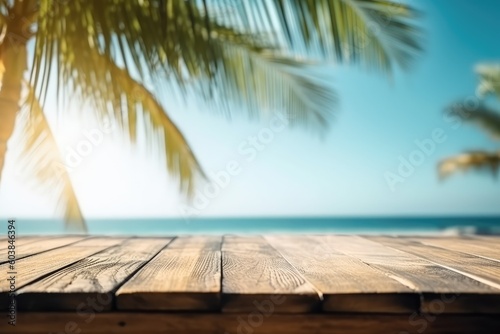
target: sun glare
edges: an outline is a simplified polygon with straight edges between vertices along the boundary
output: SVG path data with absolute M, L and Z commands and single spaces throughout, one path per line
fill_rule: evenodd
M 64 120 L 64 126 L 57 126 L 55 132 L 64 166 L 69 173 L 82 208 L 87 212 L 91 212 L 96 216 L 118 216 L 123 215 L 123 208 L 127 207 L 127 215 L 142 214 L 147 210 L 152 216 L 175 214 L 175 206 L 179 197 L 176 187 L 172 186 L 161 164 L 153 157 L 129 145 L 125 145 L 126 140 L 119 129 L 108 122 L 80 122 L 76 119 Z

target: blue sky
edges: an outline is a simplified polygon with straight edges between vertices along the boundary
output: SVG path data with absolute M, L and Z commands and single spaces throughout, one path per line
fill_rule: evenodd
M 494 149 L 499 147 L 478 129 L 468 125 L 457 126 L 443 118 L 442 109 L 454 101 L 473 96 L 477 82 L 473 69 L 478 62 L 500 61 L 500 46 L 498 41 L 500 2 L 493 0 L 427 0 L 410 2 L 424 13 L 421 20 L 425 33 L 425 50 L 409 72 L 396 74 L 392 80 L 375 73 L 367 73 L 356 67 L 336 67 L 332 69 L 331 84 L 339 94 L 340 104 L 330 130 L 323 139 L 299 128 L 272 131 L 272 137 L 252 159 L 238 151 L 247 146 L 249 136 L 269 134 L 269 120 L 250 122 L 243 116 L 230 122 L 197 106 L 173 102 L 167 108 L 187 138 L 208 175 L 227 170 L 228 162 L 237 161 L 236 171 L 227 184 L 201 206 L 194 207 L 198 216 L 240 216 L 431 215 L 467 215 L 500 214 L 500 183 L 485 175 L 457 175 L 444 182 L 438 180 L 436 166 L 440 159 L 470 149 Z M 179 216 L 186 207 L 174 184 L 152 157 L 142 152 L 129 152 L 113 132 L 105 135 L 104 141 L 71 174 L 86 217 L 140 217 Z M 0 194 L 0 210 L 2 216 L 52 217 L 54 210 L 53 202 L 48 196 L 34 195 L 31 189 L 17 173 L 13 161 L 8 159 Z M 419 149 L 415 141 L 429 140 L 435 131 L 441 132 L 440 141 L 405 180 L 391 188 L 386 179 L 387 172 L 397 173 L 400 156 L 407 159 Z M 83 138 L 84 125 L 76 123 L 58 131 L 64 150 Z

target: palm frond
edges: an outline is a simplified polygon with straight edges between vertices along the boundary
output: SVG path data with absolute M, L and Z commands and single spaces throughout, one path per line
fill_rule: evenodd
M 205 21 L 198 7 L 191 1 L 171 1 L 155 0 L 133 1 L 96 1 L 74 0 L 70 3 L 60 4 L 56 2 L 41 2 L 37 28 L 37 33 L 32 80 L 36 85 L 38 92 L 44 95 L 52 71 L 59 71 L 65 80 L 69 76 L 78 74 L 74 59 L 81 50 L 94 49 L 123 66 L 126 70 L 142 79 L 155 76 L 173 77 L 181 87 L 189 77 L 211 76 L 214 61 L 205 25 Z M 53 59 L 61 68 L 51 68 Z
M 494 94 L 500 100 L 500 64 L 480 64 L 476 66 L 475 70 L 479 77 L 480 81 L 478 87 L 478 91 L 481 95 Z
M 123 131 L 134 143 L 138 143 L 137 138 L 140 133 L 145 140 L 140 142 L 152 151 L 161 152 L 166 161 L 168 171 L 179 179 L 181 189 L 187 193 L 192 194 L 197 176 L 204 176 L 203 172 L 197 160 L 185 138 L 177 127 L 169 117 L 166 111 L 152 93 L 141 83 L 133 78 L 127 70 L 116 65 L 113 60 L 102 54 L 95 49 L 87 48 L 80 54 L 74 57 L 73 69 L 78 69 L 78 76 L 67 76 L 64 82 L 68 82 L 73 89 L 74 96 L 78 96 L 82 100 L 90 104 L 98 118 L 109 117 L 120 126 Z
M 113 109 L 118 108 L 126 113 L 126 121 L 121 123 L 127 128 L 130 137 L 135 142 L 138 134 L 138 123 L 141 119 L 145 127 L 144 136 L 154 143 L 158 138 L 166 160 L 168 171 L 179 178 L 181 189 L 191 195 L 193 191 L 197 175 L 205 177 L 202 169 L 184 136 L 167 114 L 165 110 L 155 97 L 144 85 L 133 79 L 128 71 L 119 67 L 104 56 L 96 54 L 94 58 L 95 64 L 102 64 L 103 79 L 107 74 L 108 80 L 101 83 L 101 92 L 107 91 L 102 85 L 110 85 L 116 95 L 117 100 L 113 104 Z M 117 121 L 123 120 L 123 114 L 114 112 L 114 116 Z
M 60 81 L 88 100 L 95 100 L 94 109 L 121 117 L 119 101 L 131 92 L 123 84 L 128 80 L 118 80 L 127 74 L 137 76 L 136 83 L 142 78 L 163 73 L 161 79 L 174 80 L 179 87 L 199 92 L 214 104 L 227 106 L 227 101 L 239 106 L 236 110 L 248 110 L 252 116 L 264 115 L 271 110 L 279 109 L 293 116 L 290 123 L 320 125 L 324 129 L 329 115 L 335 104 L 335 96 L 329 86 L 314 79 L 307 72 L 309 64 L 294 58 L 269 52 L 264 43 L 257 43 L 251 35 L 238 33 L 233 29 L 211 24 L 210 31 L 206 27 L 206 18 L 199 9 L 188 2 L 168 2 L 170 7 L 166 8 L 166 18 L 158 18 L 158 13 L 147 6 L 136 7 L 133 1 L 121 6 L 96 8 L 102 2 L 80 3 L 76 0 L 73 5 L 63 13 L 73 18 L 64 24 L 56 20 L 44 20 L 46 14 L 57 15 L 59 8 L 51 6 L 42 8 L 41 21 L 38 28 L 33 80 L 40 89 L 39 94 L 43 96 L 52 71 L 58 71 Z M 133 110 L 128 113 L 131 120 L 141 116 Z M 123 62 L 123 71 L 116 69 L 115 62 Z M 88 26 L 87 17 L 92 17 L 92 30 Z M 96 56 L 107 61 L 88 61 Z M 194 168 L 198 166 L 193 157 L 192 163 L 187 163 Z M 161 23 L 165 23 L 169 28 L 164 32 Z M 57 58 L 53 65 L 49 60 L 53 56 Z M 130 136 L 135 137 L 135 130 L 131 130 Z M 133 101 L 128 107 L 136 108 Z M 110 112 L 110 104 L 116 110 Z M 213 95 L 214 85 L 217 97 Z M 106 66 L 114 67 L 110 71 Z
M 93 1 L 75 0 L 62 6 L 54 2 L 42 3 L 38 25 L 34 70 L 32 80 L 42 96 L 48 85 L 53 56 L 56 64 L 63 64 L 67 68 L 57 69 L 71 75 L 79 72 L 67 63 L 83 48 L 95 48 L 142 79 L 149 76 L 172 80 L 184 90 L 195 85 L 205 98 L 217 101 L 216 109 L 227 108 L 224 99 L 215 97 L 234 84 L 233 78 L 255 80 L 253 73 L 246 70 L 251 67 L 239 66 L 229 57 L 238 54 L 252 60 L 254 65 L 279 66 L 283 59 L 288 59 L 286 73 L 306 67 L 300 59 L 312 56 L 321 61 L 358 62 L 390 72 L 396 64 L 405 67 L 420 49 L 418 29 L 412 24 L 416 12 L 408 6 L 391 1 L 341 0 L 278 0 L 246 2 L 231 2 L 215 0 L 178 1 L 166 0 L 123 1 Z M 298 94 L 293 97 L 304 101 L 293 104 L 297 110 L 303 105 L 302 115 L 310 111 L 311 102 L 304 100 L 305 94 Z M 284 66 L 269 72 L 277 74 L 272 78 L 275 83 L 282 81 Z M 248 101 L 254 108 L 251 112 L 259 114 L 258 103 Z M 274 91 L 289 90 L 286 86 L 278 85 Z M 255 85 L 246 85 L 244 94 Z M 76 40 L 80 40 L 79 46 L 72 44 Z M 257 95 L 255 91 L 247 96 Z M 235 93 L 227 96 L 235 98 Z M 227 75 L 229 70 L 236 71 Z M 298 117 L 305 120 L 309 117 Z
M 460 171 L 465 172 L 473 170 L 478 171 L 484 171 L 490 173 L 495 177 L 497 176 L 500 168 L 500 152 L 495 152 L 476 151 L 460 154 L 460 155 L 448 158 L 441 161 L 438 167 L 440 176 L 442 179 L 446 178 L 452 174 Z
M 415 9 L 398 1 L 380 0 L 373 1 L 361 0 L 262 0 L 249 2 L 231 2 L 235 10 L 214 17 L 225 25 L 237 22 L 232 25 L 238 27 L 243 31 L 266 36 L 271 39 L 271 43 L 296 55 L 329 59 L 341 62 L 363 64 L 370 68 L 377 68 L 390 74 L 397 65 L 407 70 L 414 56 L 421 51 L 420 39 L 421 35 L 420 29 L 413 22 L 418 14 Z M 220 13 L 220 1 L 214 1 L 216 9 L 212 13 Z
M 172 73 L 181 85 L 184 79 L 186 67 L 178 64 L 179 46 L 170 46 L 174 41 L 160 37 L 161 30 L 158 6 L 163 2 L 156 1 L 117 1 L 89 1 L 75 0 L 69 5 L 60 6 L 52 2 L 42 3 L 37 34 L 32 80 L 39 89 L 39 94 L 43 96 L 46 92 L 52 74 L 56 73 L 58 83 L 73 96 L 89 103 L 98 117 L 112 117 L 135 143 L 138 132 L 142 130 L 142 135 L 146 138 L 144 142 L 157 151 L 161 149 L 166 159 L 168 171 L 179 178 L 181 188 L 190 194 L 197 175 L 203 175 L 201 168 L 183 135 L 171 120 L 158 100 L 144 84 L 143 80 L 161 71 L 165 75 Z M 180 37 L 186 37 L 186 42 L 196 43 L 196 39 L 190 39 L 191 27 L 185 27 L 181 30 L 184 34 L 176 37 L 176 42 L 181 43 Z M 194 44 L 190 44 L 183 50 L 192 56 L 197 51 Z M 163 60 L 167 53 L 171 57 L 165 65 L 159 67 L 158 62 Z M 184 1 L 168 2 L 176 8 L 184 5 Z M 171 22 L 187 20 L 185 13 Z M 203 65 L 197 64 L 198 71 L 205 71 Z M 62 20 L 54 20 L 53 17 L 62 17 Z
M 218 51 L 225 54 L 221 57 L 223 61 L 219 64 L 220 74 L 216 81 L 223 99 L 233 102 L 234 110 L 247 109 L 251 117 L 257 118 L 279 112 L 284 113 L 292 125 L 308 126 L 313 129 L 327 130 L 326 129 L 337 103 L 337 99 L 330 83 L 320 81 L 311 74 L 313 65 L 300 60 L 263 51 L 249 49 L 244 45 L 225 42 Z
M 55 139 L 41 107 L 37 100 L 31 87 L 28 87 L 26 97 L 23 102 L 21 110 L 17 120 L 17 126 L 20 127 L 20 137 L 16 142 L 19 146 L 19 151 L 17 159 L 17 165 L 21 174 L 32 181 L 36 187 L 40 188 L 46 192 L 53 194 L 57 200 L 58 209 L 64 212 L 64 218 L 67 229 L 83 232 L 86 232 L 86 225 L 69 175 L 66 167 L 63 161 Z
M 478 126 L 488 133 L 493 140 L 500 140 L 500 113 L 483 104 L 480 104 L 472 109 L 467 107 L 465 103 L 458 103 L 445 111 L 448 115 L 462 119 L 464 121 L 474 124 Z
M 287 112 L 294 123 L 325 128 L 335 104 L 335 95 L 329 85 L 312 78 L 309 72 L 311 66 L 300 59 L 313 56 L 316 60 L 361 63 L 371 68 L 379 68 L 390 74 L 396 65 L 405 68 L 420 49 L 418 29 L 412 24 L 416 13 L 411 7 L 387 0 L 262 0 L 230 3 L 218 0 L 179 1 L 175 0 L 109 1 L 72 0 L 72 2 L 40 1 L 31 82 L 43 106 L 51 79 L 57 81 L 57 92 L 64 89 L 90 103 L 100 117 L 111 116 L 127 130 L 133 141 L 138 133 L 138 123 L 146 123 L 144 134 L 158 146 L 164 146 L 169 171 L 180 177 L 181 187 L 190 191 L 196 174 L 202 174 L 200 167 L 184 138 L 145 83 L 149 77 L 172 81 L 184 92 L 197 92 L 220 108 L 227 108 L 244 103 L 249 108 L 231 108 L 249 111 L 252 116 L 264 115 L 277 109 Z

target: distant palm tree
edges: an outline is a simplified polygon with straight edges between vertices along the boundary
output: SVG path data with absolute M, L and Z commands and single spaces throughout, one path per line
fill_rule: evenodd
M 326 128 L 336 96 L 328 85 L 313 77 L 309 69 L 320 62 L 357 63 L 390 74 L 396 66 L 406 69 L 415 53 L 420 51 L 419 32 L 414 25 L 415 11 L 408 6 L 389 0 L 65 0 L 0 0 L 0 74 L 2 86 L 0 93 L 0 173 L 3 168 L 9 139 L 14 131 L 16 118 L 22 134 L 22 165 L 56 196 L 69 226 L 85 229 L 81 211 L 68 173 L 52 168 L 61 158 L 43 109 L 49 86 L 54 86 L 58 93 L 68 92 L 73 100 L 83 101 L 91 106 L 98 118 L 111 118 L 135 144 L 151 143 L 164 154 L 168 171 L 179 178 L 181 189 L 186 193 L 193 192 L 193 182 L 204 173 L 183 135 L 168 116 L 167 108 L 150 89 L 149 78 L 155 83 L 168 82 L 183 94 L 196 93 L 213 109 L 222 110 L 223 115 L 243 108 L 252 116 L 264 116 L 271 110 L 279 109 L 291 116 L 292 122 L 321 129 Z M 148 140 L 136 140 L 139 134 Z M 27 70 L 31 73 L 28 79 L 24 77 Z
M 468 152 L 442 160 L 439 165 L 439 171 L 442 178 L 445 178 L 458 171 L 466 172 L 470 170 L 485 171 L 497 176 L 500 166 L 500 148 L 496 151 L 489 152 L 481 150 Z M 448 110 L 451 117 L 459 117 L 461 120 L 475 124 L 487 132 L 494 141 L 500 141 L 500 111 L 494 109 L 482 103 L 473 108 L 460 105 L 456 106 Z M 494 65 L 485 64 L 477 66 L 476 71 L 479 76 L 480 82 L 478 86 L 477 93 L 480 97 L 484 97 L 488 95 L 495 95 L 500 102 L 500 64 Z

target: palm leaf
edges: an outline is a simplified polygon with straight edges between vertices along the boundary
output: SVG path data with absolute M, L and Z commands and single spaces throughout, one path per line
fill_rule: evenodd
M 478 90 L 481 95 L 486 95 L 491 93 L 497 96 L 498 99 L 500 99 L 500 64 L 480 64 L 476 66 L 476 72 L 479 76 L 480 84 L 479 82 Z
M 220 96 L 234 103 L 230 111 L 235 110 L 247 109 L 251 117 L 257 118 L 277 112 L 283 112 L 292 125 L 296 124 L 322 130 L 326 130 L 328 124 L 337 103 L 337 98 L 330 85 L 325 81 L 321 81 L 310 73 L 314 66 L 303 61 L 262 51 L 249 49 L 246 45 L 224 42 L 219 51 L 224 53 L 223 58 L 219 66 L 221 72 L 216 82 L 221 91 Z
M 486 171 L 497 177 L 500 166 L 500 152 L 495 152 L 475 151 L 473 152 L 469 152 L 453 157 L 445 159 L 440 162 L 438 169 L 442 179 L 446 178 L 452 174 L 459 171 L 466 172 L 473 170 L 478 171 Z
M 100 92 L 105 94 L 115 94 L 116 98 L 112 104 L 114 109 L 123 110 L 126 114 L 126 121 L 123 121 L 123 113 L 111 113 L 117 121 L 121 121 L 130 137 L 135 143 L 138 132 L 138 122 L 142 121 L 145 126 L 144 136 L 148 142 L 160 142 L 166 161 L 169 173 L 179 178 L 181 190 L 186 191 L 189 195 L 193 194 L 196 175 L 205 176 L 196 158 L 182 133 L 168 116 L 164 108 L 146 87 L 132 78 L 129 72 L 119 67 L 103 55 L 94 54 L 94 65 L 98 64 L 102 71 L 103 78 L 109 78 L 99 85 Z M 113 93 L 108 89 L 107 93 L 105 85 L 112 87 Z
M 74 189 L 69 175 L 60 153 L 55 139 L 41 107 L 37 100 L 31 87 L 27 88 L 27 95 L 23 102 L 22 107 L 17 122 L 18 129 L 20 136 L 16 142 L 19 146 L 19 151 L 17 158 L 17 164 L 19 172 L 31 181 L 45 193 L 48 192 L 54 195 L 57 200 L 58 209 L 64 212 L 64 219 L 67 228 L 75 231 L 86 232 L 86 227 Z
M 281 108 L 294 115 L 293 121 L 324 125 L 326 119 L 335 102 L 329 89 L 314 80 L 309 76 L 298 71 L 305 63 L 283 56 L 265 54 L 248 35 L 238 34 L 228 28 L 217 27 L 217 32 L 208 39 L 207 32 L 192 28 L 193 20 L 200 24 L 205 24 L 204 17 L 194 8 L 185 8 L 183 3 L 171 3 L 176 12 L 171 9 L 167 13 L 180 14 L 174 19 L 176 35 L 169 39 L 157 39 L 159 26 L 158 18 L 145 7 L 140 10 L 135 5 L 114 7 L 92 8 L 102 2 L 82 3 L 75 1 L 75 5 L 64 9 L 65 15 L 71 17 L 64 24 L 59 21 L 44 19 L 47 15 L 57 15 L 60 8 L 56 6 L 42 7 L 35 51 L 35 62 L 32 80 L 39 86 L 39 95 L 44 96 L 52 71 L 58 71 L 59 80 L 70 92 L 89 102 L 99 117 L 111 116 L 128 130 L 129 136 L 134 140 L 137 135 L 137 123 L 147 123 L 146 129 L 162 130 L 165 136 L 159 141 L 154 131 L 142 133 L 150 139 L 165 147 L 169 172 L 181 177 L 181 187 L 189 191 L 193 189 L 194 174 L 202 174 L 199 165 L 180 132 L 170 120 L 158 101 L 140 81 L 144 74 L 161 72 L 172 77 L 180 87 L 188 87 L 185 83 L 190 76 L 198 77 L 192 90 L 206 92 L 215 83 L 223 93 L 219 101 L 228 98 L 235 104 L 245 104 L 258 107 L 248 109 L 263 114 L 266 110 Z M 115 22 L 122 29 L 116 32 L 104 23 L 113 20 L 126 17 L 129 21 Z M 53 55 L 57 61 L 53 64 L 48 61 Z M 171 47 L 172 40 L 180 44 L 176 47 Z M 244 66 L 243 62 L 252 64 L 256 71 L 250 66 Z M 116 66 L 117 61 L 123 63 L 123 67 Z M 156 22 L 156 26 L 151 26 L 149 22 Z M 88 36 L 82 35 L 82 31 L 88 32 Z M 249 85 L 244 82 L 243 78 L 247 78 Z
M 242 31 L 268 36 L 272 44 L 297 55 L 327 59 L 333 59 L 338 62 L 360 63 L 370 68 L 377 68 L 390 74 L 396 65 L 407 69 L 415 55 L 421 51 L 420 38 L 420 30 L 412 23 L 418 13 L 411 7 L 400 2 L 381 0 L 372 1 L 361 0 L 262 0 L 249 2 L 232 2 L 234 10 L 227 14 L 215 16 L 218 21 L 226 25 L 235 22 L 237 27 Z M 216 14 L 221 11 L 214 10 L 211 12 Z M 214 0 L 215 4 L 222 2 Z
M 158 37 L 159 33 L 158 2 L 153 1 L 141 5 L 135 1 L 86 1 L 76 0 L 64 6 L 47 2 L 41 5 L 34 66 L 31 79 L 39 89 L 39 93 L 42 97 L 46 92 L 52 73 L 56 74 L 61 85 L 72 96 L 88 102 L 99 118 L 110 117 L 116 121 L 130 138 L 135 142 L 139 131 L 146 140 L 139 142 L 156 151 L 161 150 L 166 160 L 168 171 L 179 178 L 181 188 L 191 195 L 197 174 L 203 175 L 201 168 L 183 135 L 167 115 L 162 105 L 140 79 L 145 79 L 145 73 L 151 75 L 162 69 L 164 74 L 177 71 L 176 67 L 163 66 L 159 69 L 158 62 L 166 51 L 162 48 L 170 42 Z M 151 22 L 156 22 L 156 31 L 152 30 Z M 182 81 L 180 69 L 175 77 Z M 52 20 L 56 17 L 63 16 L 64 20 Z M 172 58 L 177 51 L 172 49 Z M 57 62 L 52 62 L 54 56 Z M 118 67 L 117 62 L 123 63 Z M 185 37 L 189 37 L 186 30 Z
M 449 116 L 457 117 L 467 122 L 474 124 L 478 126 L 488 133 L 492 139 L 496 140 L 500 140 L 500 113 L 483 104 L 478 105 L 472 109 L 466 106 L 466 103 L 459 103 L 447 109 L 446 112 Z
M 397 65 L 406 69 L 420 48 L 418 30 L 413 24 L 416 12 L 408 6 L 385 0 L 259 0 L 247 2 L 212 0 L 179 1 L 175 0 L 107 1 L 72 0 L 71 2 L 41 1 L 36 23 L 36 35 L 31 80 L 36 95 L 43 107 L 50 83 L 56 82 L 58 95 L 63 89 L 74 99 L 79 98 L 90 104 L 98 117 L 112 117 L 135 143 L 144 143 L 136 138 L 143 137 L 166 157 L 168 171 L 178 176 L 181 188 L 191 193 L 196 175 L 203 174 L 184 137 L 170 119 L 147 83 L 149 79 L 172 82 L 187 96 L 191 93 L 198 93 L 216 109 L 222 109 L 227 113 L 236 109 L 248 111 L 251 116 L 262 116 L 279 109 L 289 114 L 294 123 L 325 129 L 335 105 L 335 95 L 328 84 L 312 78 L 310 71 L 313 66 L 302 60 L 310 56 L 319 62 L 359 63 L 391 74 Z M 233 108 L 242 103 L 249 108 Z
M 138 73 L 140 79 L 150 76 L 174 81 L 185 91 L 187 84 L 196 86 L 203 96 L 217 102 L 216 109 L 227 106 L 224 100 L 213 97 L 235 83 L 231 80 L 238 76 L 252 79 L 254 73 L 245 71 L 248 67 L 234 67 L 235 61 L 227 56 L 235 54 L 233 45 L 225 52 L 220 51 L 228 42 L 242 45 L 242 37 L 236 41 L 227 39 L 245 35 L 244 46 L 238 53 L 247 52 L 253 53 L 244 57 L 255 59 L 257 49 L 266 55 L 266 65 L 279 62 L 269 62 L 270 54 L 277 59 L 293 59 L 294 63 L 289 62 L 288 68 L 303 68 L 303 63 L 296 57 L 314 56 L 321 59 L 351 62 L 359 62 L 391 72 L 395 64 L 406 67 L 415 53 L 419 51 L 418 30 L 411 24 L 416 12 L 410 7 L 390 1 L 342 0 L 309 0 L 237 2 L 209 1 L 162 1 L 158 0 L 130 1 L 93 1 L 75 0 L 68 4 L 61 5 L 51 2 L 43 3 L 40 9 L 33 79 L 42 97 L 47 87 L 51 69 L 50 59 L 54 56 L 63 67 L 59 70 L 73 76 L 79 71 L 67 62 L 83 47 L 97 48 L 103 54 L 121 64 L 131 73 Z M 275 83 L 279 82 L 283 67 L 273 71 L 276 75 Z M 259 114 L 259 103 L 253 103 L 252 113 Z M 287 90 L 283 85 L 279 84 L 274 91 Z M 306 101 L 300 105 L 307 106 L 304 115 L 310 108 L 310 104 Z M 225 72 L 232 68 L 237 70 L 230 75 Z M 76 40 L 83 41 L 78 45 L 72 44 Z M 378 31 L 372 31 L 372 26 L 376 26 Z M 298 98 L 304 98 L 305 94 L 299 94 Z M 227 66 L 219 65 L 233 62 Z M 253 64 L 261 65 L 262 61 Z
M 68 77 L 66 82 L 70 82 L 70 87 L 75 87 L 73 93 L 92 107 L 98 118 L 105 118 L 109 117 L 120 126 L 124 133 L 130 137 L 133 143 L 145 145 L 151 151 L 162 151 L 169 172 L 180 180 L 180 188 L 187 193 L 192 194 L 197 175 L 204 175 L 202 170 L 188 143 L 178 128 L 168 116 L 166 111 L 151 92 L 141 83 L 133 78 L 127 70 L 116 65 L 113 60 L 93 49 L 84 49 L 82 53 L 74 58 L 75 66 L 78 70 L 80 75 Z M 146 140 L 140 141 L 136 140 L 139 134 Z

